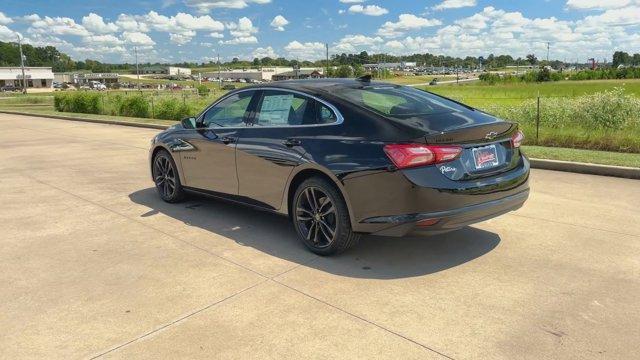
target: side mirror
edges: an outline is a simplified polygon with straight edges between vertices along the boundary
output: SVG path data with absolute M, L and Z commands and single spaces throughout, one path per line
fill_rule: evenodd
M 181 123 L 184 128 L 187 129 L 196 129 L 197 127 L 197 122 L 195 117 L 190 117 L 182 119 Z

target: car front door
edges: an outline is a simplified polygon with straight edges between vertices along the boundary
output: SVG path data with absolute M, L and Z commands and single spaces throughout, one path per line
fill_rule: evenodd
M 186 186 L 225 194 L 238 195 L 238 179 L 236 169 L 236 159 L 235 152 L 240 130 L 246 125 L 256 91 L 241 91 L 227 97 L 205 111 L 197 120 L 198 129 L 189 132 L 189 136 L 180 138 L 191 146 L 186 146 L 187 151 L 181 151 L 181 162 Z
M 258 205 L 271 209 L 280 210 L 286 183 L 294 167 L 300 165 L 303 161 L 305 139 L 314 136 L 317 126 L 336 122 L 335 113 L 326 106 L 313 98 L 297 92 L 282 90 L 263 90 L 257 97 L 255 111 L 246 127 L 242 129 L 238 143 L 236 157 L 239 182 L 239 195 L 255 200 Z

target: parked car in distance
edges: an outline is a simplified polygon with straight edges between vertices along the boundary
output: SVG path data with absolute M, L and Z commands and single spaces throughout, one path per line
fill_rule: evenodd
M 289 216 L 300 240 L 315 254 L 330 255 L 344 251 L 357 243 L 362 234 L 395 236 L 436 234 L 454 230 L 520 208 L 528 197 L 529 162 L 519 149 L 524 137 L 518 126 L 452 100 L 415 88 L 370 81 L 369 77 L 356 80 L 296 80 L 247 87 L 230 92 L 192 118 L 188 118 L 153 137 L 149 156 L 152 179 L 161 198 L 168 203 L 181 202 L 186 192 L 205 194 L 238 202 Z
M 15 92 L 20 90 L 20 89 L 13 85 L 4 85 L 6 86 L 2 86 L 0 89 L 1 92 Z

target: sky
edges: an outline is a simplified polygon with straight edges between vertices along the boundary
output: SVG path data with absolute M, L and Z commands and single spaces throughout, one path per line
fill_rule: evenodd
M 52 45 L 78 60 L 90 59 L 113 63 L 133 62 L 134 47 L 138 49 L 140 62 L 160 62 L 165 63 L 214 61 L 219 54 L 222 60 L 237 58 L 251 60 L 256 57 L 283 57 L 302 60 L 317 60 L 325 57 L 324 43 L 329 43 L 330 53 L 382 52 L 396 54 L 430 53 L 457 56 L 482 56 L 504 54 L 520 57 L 533 53 L 541 59 L 546 59 L 548 42 L 551 59 L 586 62 L 588 58 L 610 59 L 614 51 L 640 52 L 640 0 L 540 0 L 516 1 L 494 0 L 155 0 L 110 1 L 106 0 L 0 0 L 0 41 L 15 41 L 17 32 L 26 43 L 39 46 Z

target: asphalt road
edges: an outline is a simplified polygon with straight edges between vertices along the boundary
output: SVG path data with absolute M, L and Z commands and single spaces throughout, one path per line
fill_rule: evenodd
M 523 209 L 457 232 L 430 238 L 393 238 L 365 237 L 357 248 L 339 257 L 321 258 L 308 253 L 298 241 L 285 218 L 205 198 L 193 198 L 184 204 L 166 205 L 154 193 L 147 166 L 147 149 L 154 130 L 0 114 L 0 358 L 228 358 L 233 359 L 270 358 L 513 359 L 637 359 L 640 345 L 640 181 L 545 171 L 532 171 L 532 196 Z

